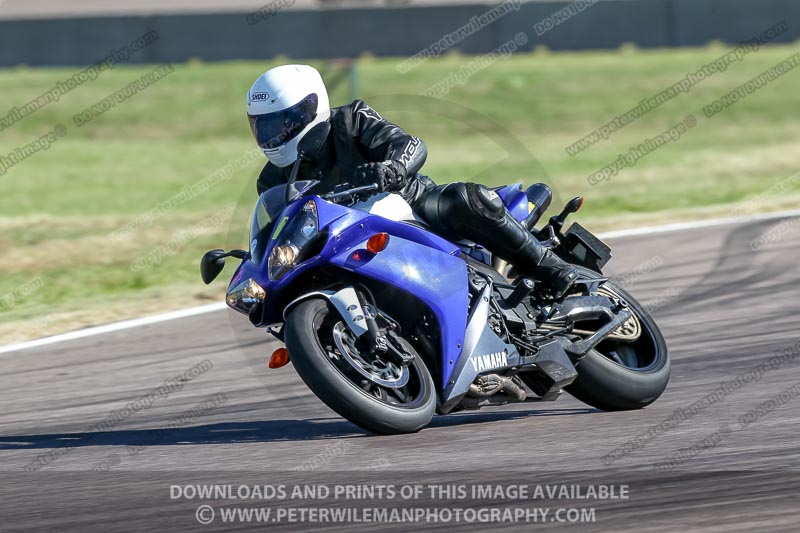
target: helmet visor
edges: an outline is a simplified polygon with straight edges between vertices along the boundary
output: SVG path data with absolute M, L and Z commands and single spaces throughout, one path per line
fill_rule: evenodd
M 317 117 L 318 96 L 312 93 L 300 102 L 284 110 L 260 115 L 248 115 L 252 131 L 259 146 L 264 149 L 274 149 L 292 140 Z

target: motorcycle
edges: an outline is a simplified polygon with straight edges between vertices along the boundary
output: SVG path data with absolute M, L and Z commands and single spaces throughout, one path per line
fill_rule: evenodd
M 201 260 L 201 276 L 207 285 L 219 275 L 228 256 L 241 261 L 227 289 L 227 306 L 248 316 L 254 326 L 266 329 L 286 346 L 273 352 L 268 367 L 279 368 L 290 362 L 311 391 L 338 414 L 376 435 L 415 432 L 427 426 L 434 415 L 509 403 L 554 401 L 565 391 L 589 405 L 606 411 L 640 409 L 655 401 L 665 391 L 670 375 L 669 355 L 662 333 L 645 308 L 601 271 L 612 255 L 609 247 L 576 222 L 564 231 L 565 218 L 579 210 L 584 200 L 577 196 L 538 230 L 535 226 L 549 206 L 552 194 L 545 184 L 536 184 L 523 191 L 520 183 L 496 189 L 509 211 L 545 246 L 580 269 L 581 276 L 569 293 L 560 299 L 475 243 L 449 240 L 433 232 L 398 194 L 376 193 L 377 186 L 340 186 L 327 194 L 313 194 L 317 180 L 296 180 L 300 161 L 317 158 L 330 127 L 324 122 L 310 131 L 300 143 L 298 160 L 288 182 L 265 191 L 257 201 L 251 222 L 249 250 L 209 250 Z

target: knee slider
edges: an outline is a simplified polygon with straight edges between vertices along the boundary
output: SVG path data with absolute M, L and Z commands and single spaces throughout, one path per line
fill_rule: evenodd
M 473 183 L 465 184 L 467 201 L 471 212 L 475 215 L 486 220 L 497 221 L 503 218 L 505 214 L 505 207 L 503 202 L 499 195 L 494 191 L 482 185 Z

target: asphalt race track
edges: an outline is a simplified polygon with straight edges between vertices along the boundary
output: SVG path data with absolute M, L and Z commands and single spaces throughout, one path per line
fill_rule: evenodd
M 594 523 L 553 522 L 518 524 L 426 524 L 428 528 L 453 531 L 490 528 L 658 531 L 797 531 L 800 520 L 800 419 L 797 415 L 800 354 L 800 270 L 799 266 L 800 222 L 791 218 L 610 239 L 615 255 L 608 268 L 642 301 L 650 305 L 667 338 L 673 360 L 672 381 L 662 399 L 638 412 L 603 413 L 564 395 L 554 403 L 507 406 L 437 418 L 419 434 L 377 438 L 338 417 L 308 392 L 290 366 L 270 371 L 265 362 L 276 345 L 239 315 L 225 311 L 0 355 L 0 470 L 0 530 L 94 531 L 203 530 L 246 528 L 240 524 L 197 524 L 195 512 L 200 503 L 223 507 L 223 502 L 193 499 L 170 493 L 188 484 L 316 484 L 448 483 L 628 485 L 628 499 L 548 502 L 554 506 L 595 507 Z M 146 405 L 124 407 L 194 367 L 191 379 Z M 279 523 L 269 529 L 350 531 L 354 524 Z M 407 524 L 362 527 L 403 531 L 423 526 Z M 619 448 L 638 435 L 646 435 L 632 450 Z M 439 506 L 454 503 L 442 498 L 415 502 Z M 518 505 L 508 495 L 487 505 Z M 778 354 L 786 356 L 771 367 L 758 367 Z M 677 413 L 684 413 L 679 422 L 658 426 Z M 396 500 L 382 504 L 401 507 L 415 503 Z M 364 503 L 339 500 L 336 505 Z

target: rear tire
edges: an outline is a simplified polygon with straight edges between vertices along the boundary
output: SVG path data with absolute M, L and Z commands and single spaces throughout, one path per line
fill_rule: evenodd
M 625 362 L 644 361 L 645 367 L 635 368 L 618 363 L 609 357 L 609 343 L 602 343 L 575 364 L 579 376 L 565 390 L 578 399 L 585 403 L 602 410 L 611 411 L 640 409 L 652 403 L 660 397 L 668 385 L 671 368 L 669 356 L 665 340 L 654 320 L 639 302 L 634 299 L 628 292 L 611 282 L 605 282 L 605 286 L 627 301 L 630 308 L 638 318 L 642 326 L 641 336 L 635 343 L 636 350 L 629 350 Z M 597 273 L 578 267 L 584 276 L 595 278 L 600 277 Z
M 350 367 L 344 358 L 339 357 L 324 346 L 331 340 L 327 337 L 332 324 L 339 318 L 337 312 L 329 307 L 325 300 L 314 299 L 300 303 L 287 317 L 285 325 L 285 340 L 292 362 L 301 378 L 317 397 L 342 417 L 371 432 L 385 435 L 415 432 L 427 426 L 433 417 L 436 405 L 436 396 L 432 378 L 422 359 L 412 348 L 414 359 L 407 367 L 410 374 L 408 385 L 404 387 L 409 389 L 409 402 L 391 405 L 392 389 L 383 389 L 364 379 Z

